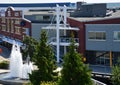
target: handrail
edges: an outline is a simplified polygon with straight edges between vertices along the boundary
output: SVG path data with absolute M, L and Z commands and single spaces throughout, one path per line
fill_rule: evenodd
M 94 79 L 92 79 L 92 80 L 94 84 L 95 85 L 108 85 L 106 84 L 101 82 Z
M 69 43 L 71 42 L 72 38 L 60 38 L 60 42 L 64 42 Z M 52 37 L 54 38 L 51 38 L 49 42 L 56 42 L 56 37 Z M 79 43 L 79 39 L 77 38 L 73 38 L 76 43 Z

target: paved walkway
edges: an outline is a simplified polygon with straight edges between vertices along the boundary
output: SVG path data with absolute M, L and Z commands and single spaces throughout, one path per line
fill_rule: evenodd
M 6 69 L 0 69 L 0 74 L 6 73 L 10 71 Z M 2 84 L 0 84 L 0 85 L 4 85 Z
M 5 73 L 10 71 L 7 69 L 0 69 L 0 74 Z

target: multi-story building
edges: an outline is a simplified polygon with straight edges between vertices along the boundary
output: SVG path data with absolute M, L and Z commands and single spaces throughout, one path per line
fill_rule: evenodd
M 66 53 L 67 50 L 70 43 L 70 36 L 71 32 L 74 32 L 75 36 L 76 44 L 80 46 L 79 47 L 78 51 L 83 54 L 83 57 L 85 57 L 87 63 L 101 65 L 110 65 L 115 64 L 117 60 L 120 55 L 120 49 L 119 44 L 120 38 L 119 40 L 120 28 L 119 30 L 120 24 L 120 18 L 119 13 L 120 15 L 120 10 L 114 10 L 107 10 L 106 16 L 102 17 L 98 16 L 99 17 L 93 16 L 95 17 L 74 17 L 64 16 L 67 17 L 67 21 L 66 21 L 64 17 L 59 17 L 60 21 L 61 20 L 59 24 L 59 46 L 60 53 L 59 51 L 60 56 Z M 0 29 L 1 27 L 0 33 L 4 41 L 10 42 L 10 39 L 21 40 L 23 39 L 24 35 L 32 35 L 33 38 L 38 39 L 39 39 L 39 37 L 41 29 L 46 29 L 48 34 L 49 41 L 49 44 L 53 45 L 53 49 L 54 47 L 57 55 L 57 46 L 58 42 L 56 36 L 57 36 L 56 31 L 56 16 L 56 12 L 52 11 L 30 11 L 24 12 L 24 18 L 21 11 L 17 11 L 15 10 L 11 7 L 9 7 L 6 11 L 2 10 L 1 9 L 0 24 Z M 59 14 L 63 14 L 59 16 L 63 16 L 64 14 L 65 13 L 61 13 Z M 70 28 L 72 27 L 78 27 L 76 28 Z M 67 22 L 69 23 L 67 24 L 66 22 Z M 70 25 L 71 27 L 68 26 Z M 20 28 L 19 30 L 17 29 Z
M 9 7 L 5 10 L 0 10 L 0 38 L 5 42 L 12 44 L 14 39 L 15 41 L 16 39 L 16 43 L 17 41 L 20 45 L 21 44 L 20 41 L 22 41 L 25 35 L 27 35 L 31 36 L 31 21 L 28 20 L 23 17 L 23 15 L 22 10 L 16 10 L 12 7 Z
M 16 10 L 15 11 L 13 7 L 8 7 L 8 8 L 5 12 L 4 10 L 4 15 L 2 12 L 1 15 L 1 23 L 0 21 L 1 28 L 0 32 L 2 40 L 11 44 L 12 44 L 14 39 L 15 40 L 21 45 L 22 44 L 21 42 L 23 39 L 25 35 L 29 35 L 36 39 L 37 40 L 39 40 L 40 36 L 41 29 L 47 30 L 48 38 L 48 43 L 53 47 L 56 57 L 58 53 L 57 50 L 58 43 L 57 41 L 58 39 L 56 37 L 57 35 L 56 30 L 58 27 L 56 28 L 57 21 L 56 20 L 57 14 L 60 13 L 59 16 L 59 48 L 59 57 L 57 57 L 57 61 L 60 62 L 60 60 L 62 57 L 67 51 L 69 44 L 70 46 L 71 36 L 71 32 L 74 32 L 75 36 L 76 44 L 78 45 L 79 40 L 78 39 L 77 33 L 79 29 L 77 28 L 72 28 L 66 23 L 67 11 L 67 7 L 65 7 L 65 12 L 60 11 L 63 10 L 63 7 L 60 7 L 60 9 L 58 13 L 56 13 L 55 8 L 54 11 L 29 11 L 31 10 L 24 12 L 24 16 L 23 14 L 22 11 Z M 30 20 L 27 20 L 28 18 Z M 27 19 L 25 19 L 26 17 Z M 17 12 L 19 13 L 16 13 Z
M 120 10 L 107 10 L 105 11 L 109 11 L 109 16 L 107 12 L 105 17 L 70 17 L 68 18 L 68 22 L 69 22 L 71 26 L 76 26 L 80 29 L 79 32 L 78 36 L 79 38 L 79 52 L 83 54 L 83 57 L 86 57 L 86 62 L 92 64 L 106 65 L 111 66 L 117 62 L 118 57 L 120 57 L 120 15 Z
M 71 17 L 102 17 L 106 16 L 106 7 L 107 7 L 106 3 L 102 3 L 98 4 L 100 3 L 96 4 L 88 4 L 84 2 L 77 2 L 77 9 L 69 15 L 73 16 Z

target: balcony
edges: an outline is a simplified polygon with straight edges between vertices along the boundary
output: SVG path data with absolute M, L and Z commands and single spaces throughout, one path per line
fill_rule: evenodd
M 79 31 L 79 28 L 75 27 L 70 27 L 68 24 L 65 28 L 63 24 L 60 24 L 59 29 L 60 30 L 72 30 L 76 31 L 74 30 Z M 46 27 L 42 27 L 42 29 L 55 29 L 56 30 L 57 29 L 55 23 L 54 25 L 50 25 Z
M 59 43 L 60 41 L 60 46 L 69 46 L 71 42 L 72 38 L 60 38 Z M 53 45 L 57 45 L 56 41 L 56 37 L 54 37 L 49 40 L 49 44 Z M 79 46 L 79 39 L 78 38 L 74 38 L 75 44 L 75 45 Z

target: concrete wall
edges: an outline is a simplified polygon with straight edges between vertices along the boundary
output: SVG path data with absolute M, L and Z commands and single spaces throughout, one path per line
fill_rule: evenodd
M 48 26 L 48 24 L 44 24 L 40 23 L 42 24 L 38 23 L 32 23 L 32 36 L 34 39 L 39 40 L 40 39 L 40 35 L 42 27 L 44 27 Z
M 113 34 L 114 36 L 114 31 L 120 31 L 120 24 L 86 24 L 86 50 L 94 50 L 98 51 L 96 50 L 101 51 L 111 51 L 109 50 L 117 52 L 120 51 L 120 41 L 115 41 L 114 38 Z M 88 39 L 88 31 L 105 31 L 106 33 L 106 40 L 104 41 L 95 40 L 97 41 L 89 40 Z
M 51 21 L 55 20 L 55 18 L 53 14 L 46 14 L 42 13 L 44 14 L 38 14 L 26 15 L 24 17 L 32 22 L 37 23 L 35 22 L 44 23 L 48 23 L 46 22 L 51 23 Z M 46 16 L 50 18 L 46 19 L 43 17 L 47 17 Z
M 41 39 L 40 38 L 40 35 L 42 28 L 50 26 L 50 22 L 49 24 L 41 23 L 32 23 L 32 37 L 37 40 Z M 44 31 L 46 31 L 48 38 L 48 40 L 53 37 L 56 37 L 56 29 L 47 29 Z M 60 36 L 63 36 L 64 32 L 63 30 L 60 30 Z M 54 25 L 56 24 L 51 24 Z
M 80 6 L 79 9 L 81 10 L 76 10 L 76 11 L 70 14 L 70 16 L 75 17 L 102 17 L 106 16 L 106 4 L 84 4 Z M 80 9 L 80 7 L 81 7 L 81 8 Z

